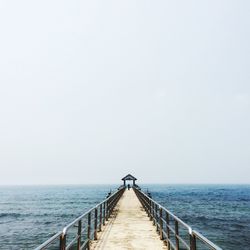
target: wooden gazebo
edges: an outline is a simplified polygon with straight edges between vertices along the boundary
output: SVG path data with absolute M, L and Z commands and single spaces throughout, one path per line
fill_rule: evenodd
M 131 181 L 132 179 L 133 183 L 133 186 L 137 185 L 135 183 L 135 181 L 138 179 L 136 178 L 130 174 L 126 175 L 126 176 L 122 178 L 123 183 L 124 181 L 124 186 L 126 186 L 126 181 Z

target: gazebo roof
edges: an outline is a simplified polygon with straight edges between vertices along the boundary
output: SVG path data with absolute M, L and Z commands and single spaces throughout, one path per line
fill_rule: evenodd
M 129 174 L 122 178 L 123 182 L 125 180 L 137 180 L 137 178 L 136 178 L 130 174 Z

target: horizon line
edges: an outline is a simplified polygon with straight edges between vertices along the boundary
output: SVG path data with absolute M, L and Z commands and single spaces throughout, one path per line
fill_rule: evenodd
M 48 184 L 41 183 L 37 184 L 33 183 L 21 183 L 19 184 L 0 184 L 0 187 L 7 186 L 79 186 L 98 185 L 116 185 L 120 186 L 124 184 L 121 183 L 65 183 L 59 184 L 61 183 L 54 184 L 46 183 Z M 171 183 L 153 182 L 148 183 L 146 182 L 141 182 L 143 183 L 139 183 L 138 186 L 143 185 L 250 185 L 250 183 L 208 183 L 210 182 L 204 183 L 206 182 L 202 183 Z

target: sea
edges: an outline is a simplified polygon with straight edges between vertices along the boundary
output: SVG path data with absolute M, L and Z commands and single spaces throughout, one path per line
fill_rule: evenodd
M 33 249 L 42 243 L 69 223 L 99 202 L 104 199 L 110 190 L 113 192 L 117 189 L 118 185 L 70 185 L 66 186 L 0 186 L 0 249 Z M 223 249 L 236 250 L 250 250 L 250 185 L 145 185 L 141 185 L 143 191 L 149 191 L 154 199 L 202 234 Z

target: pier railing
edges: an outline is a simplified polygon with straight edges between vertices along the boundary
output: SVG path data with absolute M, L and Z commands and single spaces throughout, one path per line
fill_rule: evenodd
M 133 187 L 135 192 L 142 205 L 155 226 L 161 240 L 165 241 L 168 250 L 185 250 L 197 250 L 201 249 L 216 250 L 223 250 L 217 246 L 212 242 L 202 235 L 193 229 L 188 225 L 168 210 L 155 201 L 137 187 Z
M 34 250 L 57 249 L 63 250 L 78 249 L 76 250 L 89 249 L 90 247 L 90 240 L 97 240 L 97 232 L 102 230 L 102 225 L 105 225 L 105 221 L 107 221 L 120 198 L 124 192 L 125 188 L 124 187 L 119 189 L 93 208 L 88 211 L 63 228 L 63 230 L 59 232 L 46 241 Z

